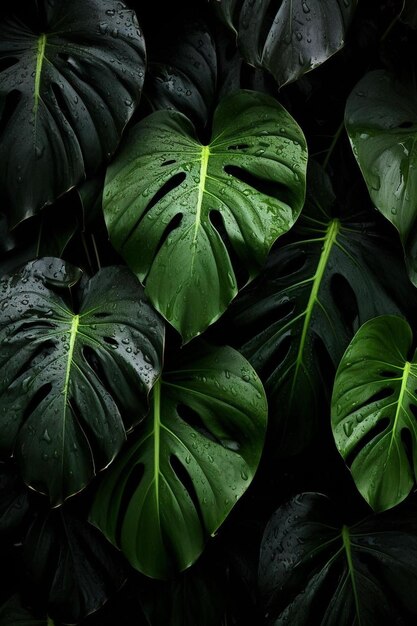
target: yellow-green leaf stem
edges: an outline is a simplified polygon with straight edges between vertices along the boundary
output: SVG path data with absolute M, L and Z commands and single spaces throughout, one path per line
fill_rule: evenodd
M 46 34 L 41 34 L 38 39 L 37 45 L 36 62 L 35 76 L 34 99 L 34 113 L 36 114 L 38 107 L 40 96 L 40 90 L 41 76 L 43 64 L 45 56 L 45 50 L 47 37 Z

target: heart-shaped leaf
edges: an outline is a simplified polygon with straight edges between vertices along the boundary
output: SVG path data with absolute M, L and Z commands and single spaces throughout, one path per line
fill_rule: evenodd
M 280 626 L 290 624 L 296 626 L 379 626 L 387 624 L 406 626 L 415 622 L 417 614 L 417 603 L 414 591 L 417 581 L 415 564 L 417 557 L 417 516 L 415 510 L 374 516 L 350 527 L 341 523 L 329 499 L 320 494 L 306 493 L 298 496 L 277 510 L 267 525 L 261 545 L 259 579 L 267 613 L 267 625 Z
M 383 70 L 377 70 L 367 74 L 355 87 L 347 102 L 345 116 L 345 121 L 354 153 L 363 175 L 373 202 L 378 209 L 399 231 L 405 250 L 410 278 L 417 286 L 417 213 L 415 199 L 417 195 L 417 177 L 414 172 L 417 165 L 417 100 L 414 83 L 406 84 L 400 83 L 396 77 Z
M 256 92 L 240 91 L 224 99 L 214 114 L 212 139 L 209 145 L 199 144 L 189 119 L 176 112 L 158 111 L 143 120 L 131 130 L 117 157 L 108 169 L 103 206 L 112 243 L 146 286 L 146 292 L 154 305 L 187 341 L 203 331 L 222 314 L 237 292 L 237 281 L 230 254 L 238 258 L 238 262 L 252 277 L 258 272 L 273 242 L 293 225 L 303 205 L 305 192 L 306 144 L 301 129 L 280 104 L 270 96 Z
M 127 575 L 127 565 L 121 554 L 114 549 L 97 529 L 64 506 L 57 511 L 44 512 L 40 511 L 35 515 L 23 542 L 23 561 L 25 576 L 38 603 L 47 607 L 52 618 L 61 624 L 76 624 L 88 615 L 98 610 L 125 582 Z
M 337 447 L 343 458 L 350 463 L 353 477 L 360 492 L 374 510 L 380 511 L 393 507 L 406 498 L 414 486 L 417 475 L 416 455 L 417 451 L 417 356 L 410 353 L 413 346 L 412 330 L 404 319 L 394 316 L 382 316 L 365 323 L 355 335 L 342 359 L 337 372 L 332 399 L 332 427 Z
M 114 545 L 120 547 L 132 565 L 147 575 L 156 578 L 164 578 L 191 565 L 201 553 L 208 536 L 214 534 L 251 482 L 260 458 L 266 425 L 267 404 L 262 385 L 248 362 L 232 348 L 214 348 L 200 345 L 183 355 L 176 368 L 164 373 L 163 379 L 154 386 L 151 412 L 141 433 L 134 436 L 131 446 L 122 454 L 104 477 L 92 508 L 91 519 Z
M 48 496 L 54 507 L 84 487 L 97 471 L 110 463 L 125 440 L 126 432 L 143 418 L 147 409 L 147 396 L 160 371 L 163 336 L 162 323 L 145 299 L 141 285 L 127 268 L 117 267 L 105 268 L 77 290 L 80 303 L 76 313 L 65 301 L 69 286 L 76 284 L 81 275 L 78 269 L 57 259 L 48 258 L 28 263 L 19 273 L 0 281 L 0 447 L 3 455 L 15 455 L 26 483 Z
M 265 384 L 270 412 L 270 430 L 268 441 L 273 449 L 283 455 L 296 454 L 309 443 L 313 435 L 320 433 L 324 418 L 327 414 L 334 373 L 346 347 L 360 324 L 379 314 L 400 312 L 399 307 L 412 290 L 403 279 L 404 267 L 401 256 L 395 254 L 388 239 L 365 211 L 359 214 L 354 205 L 341 208 L 334 194 L 328 177 L 318 165 L 310 162 L 306 206 L 294 229 L 270 256 L 266 267 L 256 281 L 237 298 L 230 315 L 236 335 L 238 348 L 251 363 Z
M 244 57 L 250 64 L 267 69 L 281 85 L 297 80 L 302 75 L 320 65 L 343 46 L 347 30 L 357 6 L 357 0 L 244 0 L 240 2 L 233 0 L 223 0 L 215 5 L 225 22 L 236 32 L 240 49 Z
M 144 78 L 145 53 L 144 44 L 134 12 L 114 0 L 57 0 L 53 2 L 41 0 L 37 3 L 38 11 L 36 16 L 17 7 L 17 13 L 3 20 L 0 26 L 0 104 L 1 125 L 0 161 L 8 165 L 0 169 L 0 184 L 11 212 L 11 220 L 15 224 L 33 214 L 44 205 L 50 203 L 84 178 L 86 172 L 92 172 L 114 152 L 124 127 L 131 116 L 139 98 Z

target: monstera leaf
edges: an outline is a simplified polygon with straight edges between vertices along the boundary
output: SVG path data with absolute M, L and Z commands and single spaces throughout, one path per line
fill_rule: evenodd
M 216 5 L 225 22 L 236 31 L 239 47 L 244 57 L 250 64 L 267 69 L 281 85 L 297 80 L 301 76 L 324 62 L 344 45 L 346 32 L 355 12 L 358 0 L 244 0 L 240 2 L 236 0 L 224 0 Z
M 187 25 L 175 41 L 162 50 L 158 47 L 154 55 L 150 52 L 149 64 L 145 92 L 146 96 L 155 110 L 170 109 L 177 110 L 183 113 L 195 123 L 204 127 L 211 116 L 216 91 L 217 73 L 217 54 L 214 40 L 206 25 L 202 22 Z
M 417 516 L 415 510 L 374 516 L 352 526 L 342 525 L 329 499 L 320 494 L 306 493 L 298 496 L 278 509 L 267 525 L 261 545 L 259 579 L 267 613 L 267 624 L 275 626 L 293 625 L 300 626 L 379 626 L 383 624 L 406 626 L 415 622 L 417 614 L 417 602 L 413 590 L 417 583 L 415 563 L 417 556 Z
M 25 482 L 40 492 L 48 494 L 53 507 L 82 489 L 97 471 L 110 463 L 125 440 L 126 432 L 146 414 L 147 396 L 160 371 L 163 334 L 162 322 L 144 298 L 142 286 L 126 267 L 107 267 L 77 289 L 80 304 L 74 309 L 67 304 L 68 287 L 76 284 L 81 275 L 78 269 L 57 259 L 47 258 L 28 263 L 19 273 L 0 281 L 0 450 L 3 455 L 15 454 Z
M 30 586 L 31 592 L 42 605 L 48 607 L 48 612 L 52 618 L 61 624 L 75 624 L 101 607 L 123 584 L 127 576 L 127 567 L 122 555 L 112 547 L 98 530 L 71 510 L 63 507 L 56 511 L 38 511 L 33 520 L 23 541 L 22 558 L 26 578 Z
M 231 317 L 237 336 L 237 345 L 259 374 L 267 391 L 270 414 L 270 434 L 268 441 L 275 451 L 288 455 L 298 452 L 308 444 L 328 410 L 327 405 L 335 370 L 354 332 L 361 323 L 381 313 L 397 313 L 401 298 L 395 296 L 394 285 L 404 285 L 402 262 L 393 253 L 389 242 L 365 212 L 357 213 L 347 206 L 337 218 L 339 207 L 327 176 L 313 161 L 309 169 L 307 202 L 301 217 L 294 230 L 270 256 L 265 269 L 257 280 L 239 296 L 231 311 Z
M 18 13 L 3 20 L 0 29 L 0 105 L 1 125 L 0 160 L 8 166 L 1 168 L 0 185 L 7 198 L 14 224 L 33 214 L 78 183 L 114 152 L 124 127 L 132 114 L 143 84 L 145 59 L 144 44 L 134 12 L 114 0 L 57 0 L 53 2 L 38 0 L 38 16 L 30 18 L 31 12 L 17 8 Z
M 416 456 L 417 448 L 417 356 L 411 352 L 413 345 L 412 331 L 404 319 L 394 316 L 381 316 L 364 324 L 356 334 L 345 353 L 337 371 L 332 400 L 332 426 L 337 447 L 344 459 L 352 463 L 351 469 L 356 485 L 363 496 L 374 509 L 379 511 L 393 507 L 407 497 L 414 485 L 417 474 Z
M 306 145 L 302 132 L 296 123 L 280 104 L 269 96 L 256 92 L 240 91 L 223 100 L 214 116 L 212 139 L 209 145 L 201 145 L 196 139 L 193 127 L 186 117 L 176 112 L 158 111 L 143 120 L 132 129 L 117 157 L 108 169 L 103 206 L 112 243 L 146 286 L 146 292 L 154 305 L 187 341 L 203 331 L 222 314 L 237 292 L 237 282 L 231 258 L 232 253 L 252 276 L 258 272 L 273 242 L 292 226 L 303 205 L 305 188 Z
M 414 173 L 417 163 L 417 150 L 416 146 L 417 132 L 417 98 L 413 81 L 408 85 L 400 83 L 395 77 L 382 70 L 376 70 L 366 75 L 357 85 L 351 94 L 346 104 L 345 122 L 353 150 L 367 185 L 372 200 L 381 213 L 397 228 L 405 249 L 410 278 L 417 286 L 417 213 L 415 200 L 417 193 L 417 178 Z
M 111 542 L 120 548 L 133 566 L 147 575 L 156 578 L 164 578 L 191 565 L 202 552 L 207 537 L 214 534 L 250 483 L 259 462 L 266 424 L 266 400 L 262 386 L 254 371 L 244 358 L 231 348 L 215 348 L 199 345 L 185 354 L 174 369 L 164 373 L 162 380 L 155 385 L 152 396 L 152 409 L 144 428 L 106 474 L 99 488 L 91 513 L 91 521 L 100 528 Z

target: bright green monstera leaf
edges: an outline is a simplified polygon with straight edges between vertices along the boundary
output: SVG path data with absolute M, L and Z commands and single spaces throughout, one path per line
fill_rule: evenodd
M 91 279 L 75 287 L 81 276 L 80 270 L 58 259 L 46 258 L 29 263 L 17 273 L 0 281 L 0 451 L 4 456 L 14 453 L 26 484 L 49 496 L 51 504 L 55 506 L 87 485 L 97 471 L 111 463 L 126 438 L 126 432 L 143 418 L 147 410 L 147 395 L 160 373 L 163 336 L 163 328 L 161 320 L 144 298 L 143 289 L 137 279 L 126 267 L 111 267 L 103 269 Z M 73 303 L 68 305 L 71 294 Z
M 369 321 L 359 329 L 344 355 L 337 371 L 332 400 L 332 422 L 333 432 L 338 450 L 351 466 L 352 474 L 358 489 L 374 510 L 380 511 L 391 508 L 406 498 L 414 486 L 417 474 L 417 392 L 417 355 L 410 351 L 413 346 L 412 330 L 405 320 L 396 316 L 382 316 Z
M 250 483 L 259 462 L 266 426 L 267 406 L 262 384 L 248 362 L 232 348 L 215 348 L 200 344 L 187 351 L 175 367 L 164 373 L 152 392 L 152 409 L 141 432 L 134 435 L 130 447 L 123 452 L 105 475 L 97 493 L 90 518 L 104 533 L 111 542 L 120 548 L 133 566 L 150 577 L 164 578 L 190 566 L 202 552 L 208 536 L 214 534 Z
M 267 69 L 281 85 L 297 80 L 302 75 L 318 66 L 343 47 L 346 33 L 358 4 L 357 0 L 267 0 L 223 0 L 214 3 L 224 21 L 235 30 L 242 55 L 252 65 Z
M 157 309 L 181 334 L 185 342 L 202 332 L 223 313 L 239 289 L 231 256 L 253 276 L 258 272 L 273 242 L 291 227 L 301 210 L 304 200 L 307 151 L 303 132 L 282 106 L 272 97 L 257 92 L 239 91 L 223 100 L 215 112 L 211 143 L 203 146 L 197 139 L 191 122 L 179 112 L 157 111 L 139 123 L 129 132 L 118 155 L 107 171 L 103 207 L 111 241 L 146 287 L 146 292 Z
M 145 63 L 144 41 L 134 12 L 115 0 L 40 0 L 35 3 L 16 3 L 16 14 L 12 13 L 0 23 L 0 106 L 1 124 L 0 161 L 8 166 L 0 168 L 0 188 L 7 198 L 11 221 L 15 224 L 35 213 L 82 180 L 113 153 L 139 99 L 144 79 Z
M 388 313 L 400 313 L 401 306 L 413 290 L 411 284 L 403 280 L 404 264 L 401 255 L 395 253 L 388 238 L 366 211 L 359 211 L 353 197 L 341 206 L 333 191 L 329 178 L 318 164 L 312 161 L 309 166 L 307 200 L 302 214 L 294 228 L 271 254 L 259 277 L 237 297 L 230 310 L 233 331 L 236 335 L 236 346 L 255 368 L 265 385 L 270 413 L 268 444 L 274 452 L 272 456 L 297 454 L 310 443 L 313 436 L 319 436 L 326 421 L 334 374 L 341 358 L 354 333 L 362 323 L 377 315 Z
M 372 200 L 380 212 L 397 228 L 404 246 L 410 279 L 417 285 L 417 174 L 417 97 L 413 80 L 409 84 L 401 83 L 394 76 L 383 70 L 377 70 L 367 74 L 356 86 L 346 104 L 345 121 L 353 150 L 367 185 Z

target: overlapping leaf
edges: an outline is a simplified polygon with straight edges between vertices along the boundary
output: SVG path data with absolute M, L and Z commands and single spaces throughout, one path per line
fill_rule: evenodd
M 57 0 L 53 2 L 39 0 L 36 16 L 18 6 L 16 15 L 10 15 L 0 24 L 0 109 L 1 123 L 0 160 L 3 165 L 0 171 L 0 187 L 7 200 L 14 224 L 33 214 L 82 180 L 87 172 L 93 171 L 114 152 L 124 127 L 131 116 L 139 97 L 144 78 L 145 53 L 143 40 L 134 12 L 114 0 Z
M 414 623 L 417 615 L 417 602 L 413 590 L 417 583 L 416 564 L 417 552 L 417 518 L 415 510 L 375 516 L 349 527 L 341 523 L 330 501 L 321 494 L 306 493 L 298 496 L 278 509 L 267 525 L 261 547 L 259 573 L 259 580 L 264 599 L 268 625 L 275 626 L 293 625 L 301 626 L 379 626 L 386 623 L 404 626 Z
M 103 206 L 111 240 L 132 269 L 145 284 L 147 294 L 156 308 L 177 328 L 186 342 L 203 331 L 222 314 L 237 292 L 237 283 L 229 246 L 251 277 L 258 272 L 273 242 L 293 225 L 303 205 L 305 190 L 306 144 L 301 129 L 281 105 L 271 97 L 257 92 L 240 91 L 223 100 L 214 116 L 212 139 L 209 145 L 201 145 L 196 139 L 192 125 L 184 116 L 176 112 L 158 111 L 143 120 L 131 130 L 117 157 L 108 169 Z
M 51 258 L 30 262 L 18 273 L 0 282 L 0 445 L 2 455 L 14 453 L 25 481 L 34 488 L 49 495 L 52 504 L 56 505 L 85 486 L 98 470 L 108 465 L 117 453 L 125 439 L 127 430 L 142 419 L 147 409 L 147 396 L 160 371 L 163 334 L 162 322 L 144 298 L 142 287 L 128 269 L 119 267 L 105 268 L 73 294 L 81 300 L 77 314 L 67 302 L 68 288 L 79 280 L 81 271 L 57 259 Z
M 208 536 L 214 534 L 250 483 L 259 462 L 266 425 L 266 400 L 262 386 L 254 371 L 244 358 L 231 348 L 213 348 L 199 345 L 183 356 L 176 367 L 165 373 L 152 392 L 152 409 L 143 430 L 133 437 L 130 447 L 122 453 L 103 478 L 91 512 L 91 519 L 104 533 L 110 541 L 121 549 L 134 567 L 153 578 L 165 578 L 190 566 L 201 554 Z
M 322 402 L 329 399 L 334 372 L 354 332 L 360 324 L 378 314 L 399 312 L 398 306 L 404 299 L 401 292 L 403 265 L 393 252 L 389 242 L 365 212 L 356 212 L 349 207 L 338 217 L 339 208 L 327 175 L 313 162 L 309 174 L 308 196 L 301 218 L 284 243 L 272 253 L 261 276 L 240 295 L 232 309 L 231 316 L 239 348 L 258 372 L 266 387 L 270 411 L 271 447 L 286 455 L 300 451 L 323 426 L 323 413 L 328 414 L 328 406 Z
M 416 170 L 417 164 L 417 98 L 414 84 L 412 80 L 407 84 L 399 82 L 396 77 L 383 70 L 376 70 L 369 73 L 358 83 L 347 101 L 345 119 L 353 150 L 365 180 L 372 200 L 381 213 L 395 226 L 399 233 L 405 249 L 410 279 L 417 285 L 417 212 L 416 208 L 417 182 Z
M 40 510 L 35 514 L 23 542 L 23 562 L 27 579 L 33 595 L 48 608 L 48 614 L 61 624 L 76 624 L 88 615 L 98 610 L 125 582 L 127 575 L 127 565 L 121 554 L 116 551 L 106 540 L 99 531 L 64 506 L 58 511 L 47 512 Z
M 332 401 L 332 425 L 336 444 L 344 459 L 349 460 L 353 477 L 360 492 L 375 510 L 384 510 L 394 506 L 406 498 L 414 486 L 417 476 L 417 392 L 417 357 L 410 352 L 413 346 L 412 330 L 404 319 L 394 316 L 382 316 L 365 323 L 356 334 L 343 357 L 337 372 Z
M 321 64 L 343 46 L 348 27 L 353 17 L 357 4 L 357 0 L 224 0 L 220 3 L 216 3 L 218 10 L 226 23 L 236 31 L 239 47 L 245 59 L 251 64 L 267 69 L 281 85 L 294 81 L 307 72 Z

